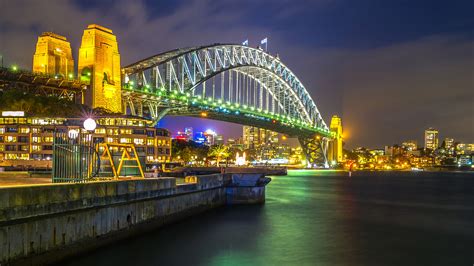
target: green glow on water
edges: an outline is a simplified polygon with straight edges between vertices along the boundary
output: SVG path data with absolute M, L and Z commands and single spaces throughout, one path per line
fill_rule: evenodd
M 146 234 L 81 256 L 61 265 L 208 265 L 216 266 L 297 265 L 470 265 L 472 258 L 472 244 L 474 240 L 472 233 L 474 182 L 473 176 L 457 177 L 440 174 L 422 177 L 403 173 L 364 176 L 360 174 L 355 178 L 348 178 L 346 173 L 339 171 L 317 170 L 292 170 L 285 176 L 274 176 L 266 189 L 266 204 L 225 207 L 204 213 Z

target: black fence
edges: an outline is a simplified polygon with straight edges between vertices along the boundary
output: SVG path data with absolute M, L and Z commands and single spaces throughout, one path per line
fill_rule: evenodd
M 88 133 L 83 133 L 78 130 L 71 130 L 68 132 L 55 132 L 53 142 L 52 173 L 52 179 L 53 183 L 64 182 L 86 182 L 96 177 L 99 177 L 101 160 L 96 148 L 96 144 L 93 140 L 92 134 Z

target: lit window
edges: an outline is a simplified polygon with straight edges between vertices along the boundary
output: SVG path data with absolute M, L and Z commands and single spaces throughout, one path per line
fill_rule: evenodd
M 17 140 L 18 139 L 14 136 L 6 136 L 5 142 L 16 142 Z
M 144 139 L 140 139 L 136 138 L 135 140 L 134 138 L 134 143 L 137 145 L 143 145 L 144 143 Z
M 25 129 L 25 127 L 21 127 L 19 131 L 21 131 L 18 133 L 23 133 L 23 134 L 31 132 L 30 131 L 30 129 L 26 127 Z
M 106 132 L 105 128 L 96 128 L 95 131 L 96 134 L 105 134 Z
M 6 155 L 5 153 L 5 159 L 9 159 L 11 160 L 18 159 L 18 155 L 16 154 L 11 154 L 7 153 Z
M 41 146 L 39 145 L 32 145 L 32 151 L 41 151 Z

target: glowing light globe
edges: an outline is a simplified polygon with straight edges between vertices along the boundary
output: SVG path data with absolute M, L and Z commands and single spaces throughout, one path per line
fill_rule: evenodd
M 79 133 L 79 131 L 74 129 L 72 129 L 68 131 L 68 137 L 71 139 L 76 139 L 78 137 Z
M 95 130 L 95 129 L 97 125 L 94 119 L 90 118 L 89 118 L 85 120 L 83 125 L 85 130 L 91 131 Z

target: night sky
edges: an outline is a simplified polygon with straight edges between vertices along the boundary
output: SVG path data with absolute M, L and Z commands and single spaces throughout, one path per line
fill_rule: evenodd
M 459 141 L 474 142 L 474 1 L 436 1 L 325 0 L 305 1 L 285 0 L 263 1 L 248 0 L 242 1 L 219 0 L 187 1 L 42 1 L 0 0 L 0 54 L 4 55 L 4 65 L 16 64 L 30 70 L 37 37 L 42 31 L 53 31 L 65 36 L 70 40 L 76 62 L 82 33 L 88 24 L 96 23 L 111 28 L 118 38 L 123 66 L 158 53 L 176 48 L 215 43 L 240 43 L 248 38 L 251 46 L 256 46 L 263 38 L 268 37 L 268 51 L 274 55 L 278 53 L 283 62 L 293 70 L 309 91 L 328 124 L 333 113 L 342 116 L 345 128 L 347 147 L 380 147 L 411 139 L 422 141 L 424 128 L 432 127 L 439 129 L 441 137 L 452 137 Z M 212 128 L 228 137 L 239 137 L 242 133 L 241 126 L 213 121 L 171 117 L 166 119 L 159 124 L 174 131 L 188 125 L 200 129 Z

